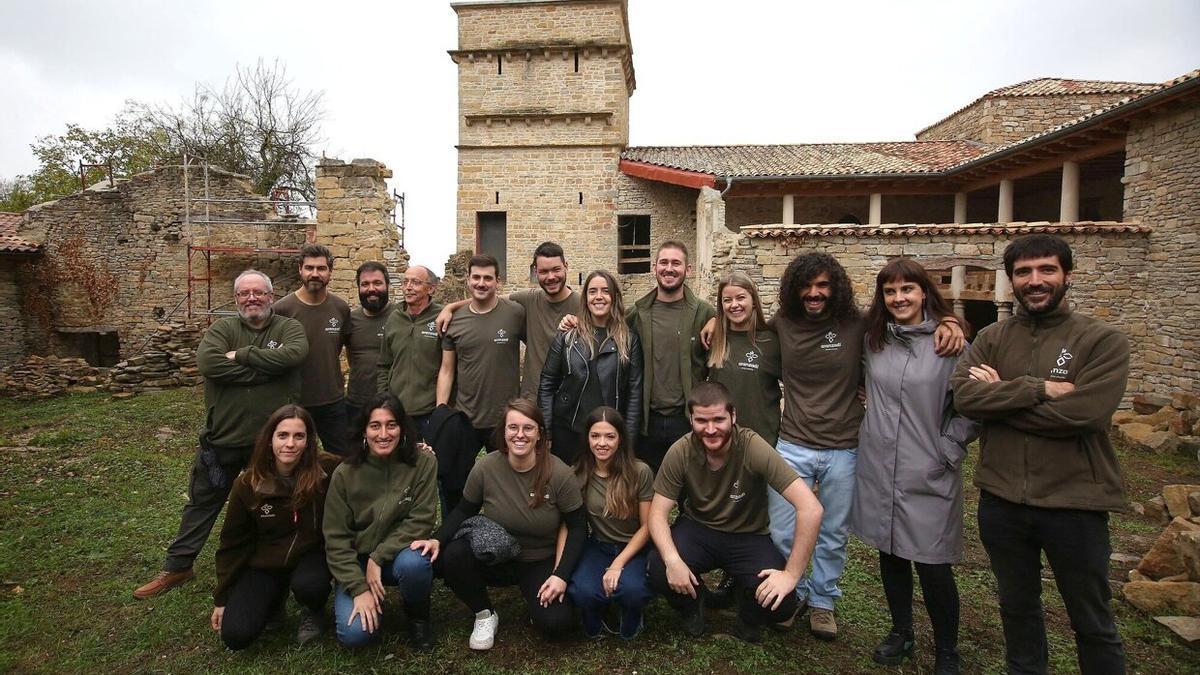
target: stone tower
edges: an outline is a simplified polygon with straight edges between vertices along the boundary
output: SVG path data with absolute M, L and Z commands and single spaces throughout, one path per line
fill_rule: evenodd
M 598 267 L 616 271 L 617 240 L 614 210 L 619 156 L 628 141 L 629 98 L 635 87 L 626 0 L 501 0 L 452 3 L 459 21 L 459 48 L 449 53 L 458 67 L 459 118 L 457 217 L 457 248 L 495 254 L 502 261 L 506 283 L 524 286 L 533 249 L 545 239 L 563 244 L 571 269 L 570 284 L 578 285 L 580 275 Z

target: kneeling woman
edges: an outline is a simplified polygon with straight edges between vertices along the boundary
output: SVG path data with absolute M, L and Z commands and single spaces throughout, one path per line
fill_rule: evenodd
M 229 649 L 239 650 L 248 646 L 261 634 L 269 619 L 285 602 L 289 589 L 303 608 L 297 639 L 302 644 L 322 634 L 321 614 L 329 596 L 330 580 L 323 549 L 321 523 L 329 476 L 338 460 L 331 455 L 319 454 L 315 426 L 309 413 L 299 406 L 288 404 L 275 411 L 260 431 L 248 466 L 232 486 L 215 561 L 217 581 L 211 623 Z
M 641 631 L 643 609 L 653 595 L 646 583 L 646 557 L 649 538 L 648 519 L 653 493 L 653 474 L 648 465 L 635 459 L 628 442 L 627 431 L 621 415 L 611 407 L 600 407 L 591 412 L 583 424 L 589 451 L 581 454 L 574 467 L 582 492 L 591 530 L 581 559 L 572 577 L 568 593 L 582 614 L 584 632 L 590 639 L 600 638 L 604 627 L 602 615 L 610 602 L 616 602 L 620 608 L 619 634 L 625 640 L 633 639 Z
M 454 594 L 476 614 L 475 622 L 469 643 L 470 649 L 485 650 L 492 647 L 499 620 L 488 594 L 488 586 L 519 586 L 535 627 L 544 637 L 557 638 L 572 627 L 572 609 L 564 594 L 586 538 L 586 521 L 580 491 L 569 468 L 548 452 L 548 438 L 541 413 L 535 404 L 521 398 L 507 404 L 495 438 L 500 449 L 478 460 L 469 474 L 460 504 L 445 519 L 436 539 L 414 545 L 434 553 L 437 571 Z M 515 560 L 493 564 L 482 562 L 473 552 L 467 537 L 454 538 L 464 520 L 481 512 L 515 539 L 521 548 Z M 556 540 L 562 524 L 566 525 L 566 539 L 561 557 L 556 561 Z
M 398 585 L 408 623 L 410 645 L 425 651 L 433 647 L 432 632 L 429 620 L 432 579 L 431 560 L 410 546 L 414 541 L 427 539 L 434 528 L 437 508 L 436 459 L 432 454 L 418 450 L 416 429 L 399 400 L 391 394 L 378 394 L 365 406 L 357 422 L 358 446 L 333 475 L 325 511 L 324 528 L 328 566 L 337 584 L 334 606 L 338 641 L 347 646 L 367 645 L 380 631 L 384 585 Z

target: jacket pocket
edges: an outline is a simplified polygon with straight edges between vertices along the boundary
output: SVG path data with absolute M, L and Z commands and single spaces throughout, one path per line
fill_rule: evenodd
M 953 439 L 942 434 L 938 439 L 938 450 L 941 462 L 950 471 L 958 472 L 967 453 L 967 449 L 964 445 Z

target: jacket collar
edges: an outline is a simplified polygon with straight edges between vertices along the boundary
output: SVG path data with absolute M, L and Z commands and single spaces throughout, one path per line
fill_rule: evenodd
M 1037 327 L 1052 327 L 1064 323 L 1070 316 L 1072 312 L 1069 299 L 1065 296 L 1056 308 L 1050 312 L 1042 314 L 1030 314 L 1019 302 L 1014 300 L 1015 308 L 1014 316 L 1021 324 Z
M 406 301 L 400 300 L 394 306 L 393 313 L 401 314 L 405 319 L 411 322 L 416 323 L 422 322 L 437 316 L 443 306 L 436 302 L 431 301 L 424 311 L 415 317 L 413 317 L 409 314 Z
M 657 286 L 636 302 L 636 306 L 641 310 L 647 310 L 655 303 L 657 294 Z M 694 310 L 697 305 L 697 300 L 689 285 L 685 283 L 683 287 L 684 294 L 683 299 L 685 306 L 690 310 Z

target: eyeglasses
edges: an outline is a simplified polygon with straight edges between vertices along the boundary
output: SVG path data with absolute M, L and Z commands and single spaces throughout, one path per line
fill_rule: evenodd
M 271 295 L 271 291 L 246 290 L 235 292 L 235 296 L 239 299 L 246 299 L 255 298 L 255 299 L 267 297 Z

